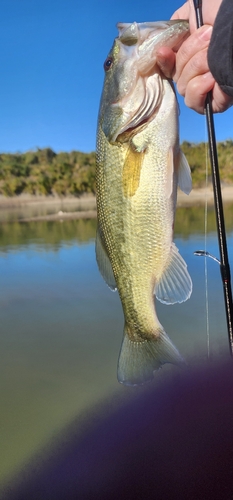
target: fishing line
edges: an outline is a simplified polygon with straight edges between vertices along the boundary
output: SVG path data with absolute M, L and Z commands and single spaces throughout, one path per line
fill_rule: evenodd
M 205 294 L 206 326 L 207 352 L 207 358 L 210 359 L 210 337 L 209 316 L 209 308 L 208 285 L 208 266 L 207 257 L 210 257 L 215 260 L 219 263 L 218 259 L 212 256 L 207 250 L 208 228 L 208 182 L 209 160 L 208 144 L 207 135 L 207 128 L 205 125 L 205 193 L 204 216 L 204 250 L 199 250 L 194 252 L 194 256 L 204 256 L 204 270 Z
M 208 135 L 208 139 L 210 158 L 212 177 L 214 196 L 215 209 L 220 256 L 220 262 L 219 260 L 225 303 L 225 308 L 228 331 L 229 346 L 231 355 L 233 355 L 233 305 L 232 300 L 231 277 L 228 255 L 225 226 L 220 178 L 219 171 L 217 150 L 212 105 L 212 93 L 208 92 L 205 105 L 205 110 Z M 197 26 L 198 28 L 203 25 L 202 11 L 202 0 L 193 0 L 196 16 Z M 211 257 L 209 254 L 199 250 L 195 255 L 207 255 Z M 214 260 L 219 261 L 215 257 Z

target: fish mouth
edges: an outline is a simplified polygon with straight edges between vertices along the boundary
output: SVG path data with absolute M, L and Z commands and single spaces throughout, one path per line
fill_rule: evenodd
M 168 21 L 145 23 L 120 23 L 117 25 L 119 32 L 119 36 L 115 41 L 120 52 L 118 72 L 116 71 L 113 85 L 116 85 L 116 94 L 121 97 L 110 101 L 108 106 L 105 107 L 101 125 L 104 133 L 110 143 L 116 142 L 120 136 L 126 132 L 134 133 L 139 127 L 143 126 L 150 121 L 157 111 L 162 101 L 164 94 L 164 82 L 165 76 L 161 74 L 160 70 L 156 63 L 156 54 L 158 49 L 162 46 L 166 46 L 176 50 L 189 33 L 189 25 L 187 21 L 181 20 L 172 20 Z M 126 61 L 133 61 L 129 66 Z

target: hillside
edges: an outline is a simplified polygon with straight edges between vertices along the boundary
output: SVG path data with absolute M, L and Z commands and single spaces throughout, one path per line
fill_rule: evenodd
M 0 154 L 0 195 L 9 196 L 18 195 L 22 193 L 26 193 L 34 195 L 52 195 L 65 196 L 69 195 L 78 196 L 81 194 L 89 192 L 95 193 L 95 153 L 84 153 L 77 151 L 56 153 L 49 148 L 35 150 L 24 153 L 17 153 L 13 154 L 5 153 Z M 193 181 L 193 187 L 202 187 L 205 183 L 205 170 L 207 150 L 205 143 L 193 144 L 184 141 L 182 148 L 189 162 L 191 168 Z M 218 150 L 221 181 L 228 184 L 233 184 L 233 139 L 218 143 Z

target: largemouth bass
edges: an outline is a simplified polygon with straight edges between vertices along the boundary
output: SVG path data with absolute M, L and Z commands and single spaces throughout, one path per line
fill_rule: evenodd
M 166 362 L 178 364 L 183 361 L 178 351 L 168 337 L 158 319 L 155 311 L 154 294 L 162 303 L 171 304 L 187 300 L 191 295 L 192 283 L 185 263 L 173 241 L 173 228 L 178 184 L 187 195 L 191 189 L 191 178 L 189 166 L 179 146 L 177 101 L 172 83 L 162 75 L 156 63 L 156 50 L 163 45 L 175 48 L 188 34 L 188 22 L 178 20 L 165 22 L 118 24 L 119 33 L 104 64 L 105 78 L 99 113 L 97 137 L 97 163 L 96 170 L 98 226 L 96 240 L 96 256 L 100 272 L 110 288 L 119 292 L 125 318 L 124 336 L 118 363 L 118 381 L 130 385 L 142 384 L 153 377 L 153 372 Z

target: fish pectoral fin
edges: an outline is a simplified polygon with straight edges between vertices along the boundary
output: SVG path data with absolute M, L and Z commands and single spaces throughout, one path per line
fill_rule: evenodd
M 97 228 L 96 239 L 96 258 L 99 270 L 103 278 L 112 291 L 116 291 L 117 288 L 111 264 L 101 238 L 99 228 Z
M 123 191 L 125 197 L 132 197 L 136 192 L 139 186 L 140 180 L 141 170 L 143 162 L 144 157 L 144 153 L 139 152 L 134 149 L 129 145 L 125 158 L 123 169 L 122 177 Z
M 188 195 L 191 192 L 192 188 L 192 181 L 190 168 L 187 160 L 183 152 L 180 149 L 178 156 L 178 184 L 180 188 L 184 193 Z
M 149 339 L 141 341 L 132 341 L 125 332 L 122 344 L 118 364 L 118 369 L 117 376 L 120 383 L 131 386 L 144 384 L 148 381 L 153 379 L 153 372 L 161 367 L 164 363 L 171 363 L 184 366 L 185 362 L 163 329 L 162 328 L 157 331 L 154 339 Z
M 192 281 L 188 272 L 186 263 L 182 257 L 179 253 L 179 251 L 174 243 L 172 243 L 171 250 L 170 254 L 169 254 L 167 266 L 160 279 L 156 285 L 155 290 L 155 294 L 158 300 L 164 304 L 168 304 L 181 303 L 187 300 L 190 296 L 192 292 Z

